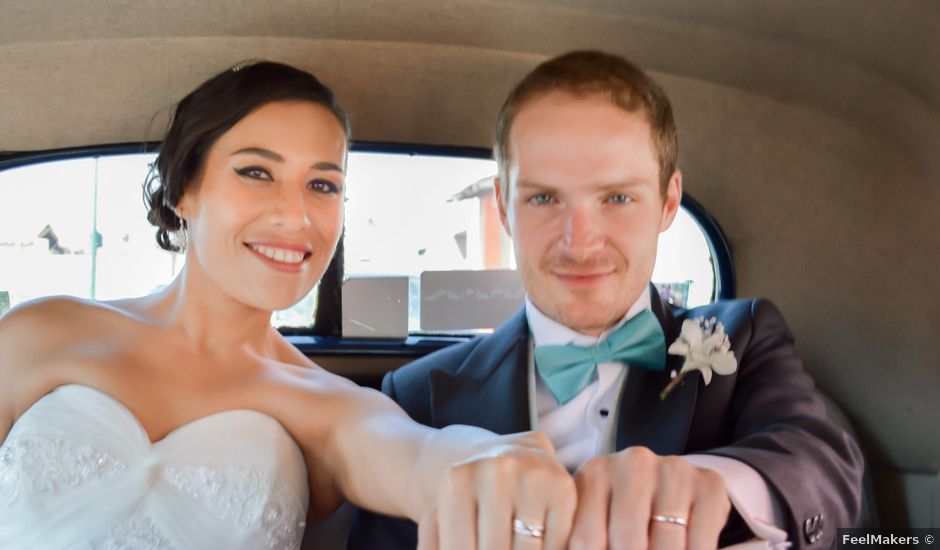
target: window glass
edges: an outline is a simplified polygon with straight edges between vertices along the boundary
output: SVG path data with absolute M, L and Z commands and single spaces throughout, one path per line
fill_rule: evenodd
M 358 153 L 350 157 L 345 244 L 345 274 L 347 278 L 401 275 L 409 277 L 409 331 L 422 331 L 420 320 L 420 280 L 423 272 L 451 270 L 494 270 L 515 268 L 511 242 L 500 225 L 492 182 L 496 169 L 496 163 L 490 159 L 371 153 Z M 692 216 L 682 207 L 673 226 L 661 236 L 659 252 L 653 278 L 663 297 L 679 305 L 694 306 L 714 300 L 716 276 L 711 251 L 704 233 Z
M 185 255 L 162 250 L 156 243 L 154 227 L 147 222 L 142 186 L 154 154 L 133 154 L 73 159 L 27 165 L 0 172 L 0 307 L 11 307 L 30 299 L 52 295 L 66 295 L 103 300 L 147 295 L 166 286 L 184 265 Z M 312 324 L 316 294 L 315 290 L 291 309 L 276 312 L 271 320 L 276 325 L 306 326 Z
M 0 172 L 0 311 L 37 297 L 60 294 L 104 300 L 150 294 L 168 284 L 184 265 L 184 255 L 164 251 L 155 244 L 155 230 L 147 221 L 141 186 L 154 155 L 148 153 L 79 158 L 21 166 Z M 492 185 L 495 163 L 489 159 L 431 155 L 354 152 L 349 157 L 346 215 L 344 271 L 347 278 L 402 276 L 408 279 L 408 330 L 420 331 L 420 284 L 422 273 L 514 269 L 511 242 L 500 225 Z M 714 299 L 716 276 L 710 246 L 697 221 L 682 208 L 672 228 L 662 235 L 654 279 L 664 296 L 681 305 L 701 305 Z M 314 322 L 317 288 L 298 304 L 273 316 L 275 326 L 309 327 Z
M 93 226 L 95 159 L 82 159 L 73 161 L 39 164 L 0 172 L 0 291 L 6 292 L 11 306 L 36 297 L 54 294 L 67 294 L 86 297 L 91 295 L 93 282 L 92 271 L 91 235 Z

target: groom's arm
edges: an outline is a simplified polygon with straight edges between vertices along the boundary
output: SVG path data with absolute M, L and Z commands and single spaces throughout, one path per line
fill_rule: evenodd
M 713 545 L 728 516 L 710 512 L 726 511 L 729 498 L 743 514 L 753 509 L 753 502 L 739 500 L 741 475 L 726 476 L 729 465 L 734 465 L 770 503 L 771 512 L 758 513 L 771 521 L 777 519 L 772 509 L 775 500 L 783 510 L 781 524 L 795 548 L 828 548 L 833 545 L 837 527 L 852 526 L 859 511 L 862 463 L 858 445 L 842 430 L 829 420 L 808 375 L 803 371 L 790 334 L 779 311 L 767 301 L 745 302 L 736 301 L 696 310 L 690 316 L 716 317 L 728 325 L 732 348 L 739 360 L 738 371 L 732 376 L 714 376 L 709 386 L 700 388 L 686 449 L 712 459 L 709 464 L 696 464 L 696 454 L 684 459 L 656 455 L 639 446 L 589 460 L 576 474 L 579 487 L 579 512 L 572 538 L 581 541 L 600 539 L 635 540 L 641 537 L 670 539 L 672 546 L 685 547 L 685 534 L 690 544 Z M 688 530 L 660 521 L 650 522 L 651 514 L 675 515 L 688 520 Z M 758 528 L 755 533 L 771 540 L 779 540 L 780 533 Z M 705 471 L 718 472 L 721 480 L 705 475 Z M 725 533 L 736 539 L 743 534 L 735 530 Z M 608 517 L 619 519 L 604 529 Z
M 803 370 L 792 336 L 780 312 L 770 301 L 756 300 L 750 304 L 750 331 L 743 349 L 731 407 L 733 418 L 732 444 L 702 452 L 736 460 L 750 466 L 761 475 L 781 505 L 789 540 L 797 547 L 826 548 L 833 545 L 837 527 L 852 527 L 859 514 L 861 495 L 861 478 L 864 466 L 859 446 L 847 433 L 828 419 L 824 406 L 814 391 L 813 381 Z

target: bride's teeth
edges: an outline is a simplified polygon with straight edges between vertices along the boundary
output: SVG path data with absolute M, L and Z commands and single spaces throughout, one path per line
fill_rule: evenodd
M 303 261 L 304 255 L 302 252 L 284 249 L 280 249 L 258 245 L 253 245 L 252 249 L 261 254 L 275 261 L 286 263 L 299 263 Z

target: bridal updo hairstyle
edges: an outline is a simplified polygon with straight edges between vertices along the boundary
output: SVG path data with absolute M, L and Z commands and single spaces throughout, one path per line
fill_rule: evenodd
M 280 101 L 308 101 L 322 106 L 331 111 L 343 128 L 348 141 L 350 133 L 349 120 L 330 89 L 309 73 L 284 64 L 266 61 L 260 61 L 247 64 L 240 64 L 209 79 L 181 100 L 176 107 L 168 130 L 144 183 L 144 198 L 148 211 L 147 220 L 157 228 L 156 241 L 161 248 L 175 252 L 181 251 L 183 246 L 176 234 L 185 228 L 185 222 L 176 213 L 175 208 L 182 196 L 199 181 L 208 152 L 217 139 L 250 113 L 268 103 Z

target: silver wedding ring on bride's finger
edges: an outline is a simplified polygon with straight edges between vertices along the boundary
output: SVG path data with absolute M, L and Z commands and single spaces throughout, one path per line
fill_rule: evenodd
M 651 517 L 651 521 L 673 524 L 688 528 L 688 520 L 684 517 L 665 515 L 654 515 Z
M 544 525 L 535 523 L 529 523 L 517 518 L 513 518 L 513 533 L 538 539 L 542 539 L 544 535 Z

